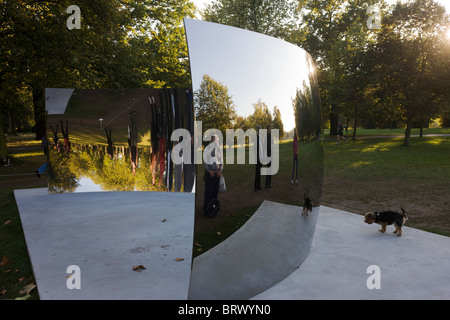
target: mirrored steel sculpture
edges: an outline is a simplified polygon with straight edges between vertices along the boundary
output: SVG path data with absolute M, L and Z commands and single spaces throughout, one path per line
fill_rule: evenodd
M 312 58 L 305 50 L 284 41 L 246 30 L 203 21 L 185 19 L 185 23 L 191 70 L 196 126 L 203 134 L 196 146 L 197 164 L 197 172 L 194 252 L 189 299 L 249 299 L 277 283 L 301 266 L 310 250 L 319 211 L 323 177 L 322 115 L 317 76 Z

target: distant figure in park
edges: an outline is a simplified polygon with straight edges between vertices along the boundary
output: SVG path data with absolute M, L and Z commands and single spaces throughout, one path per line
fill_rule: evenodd
M 291 184 L 294 184 L 294 170 L 295 172 L 295 183 L 298 184 L 298 141 L 296 131 L 296 129 L 294 129 L 293 146 L 293 164 L 291 180 Z
M 339 143 L 341 139 L 345 139 L 345 142 L 347 142 L 347 138 L 345 136 L 344 138 L 343 131 L 344 129 L 341 123 L 339 123 L 338 130 L 337 139 L 337 143 L 335 144 L 339 144 Z
M 262 143 L 260 135 L 260 130 L 261 128 L 258 124 L 257 129 L 257 133 L 256 154 L 256 163 L 255 174 L 254 187 L 254 191 L 260 190 L 261 188 L 260 184 L 261 176 L 261 166 L 262 168 L 261 158 L 263 154 L 262 149 Z
M 136 112 L 134 111 L 130 113 L 129 112 L 130 120 L 131 129 L 129 125 L 128 128 L 128 141 L 130 156 L 130 158 L 132 169 L 133 174 L 135 175 L 137 166 L 138 164 L 138 147 L 137 149 L 138 141 L 138 134 L 136 120 Z
M 67 156 L 70 153 L 71 149 L 71 144 L 69 138 L 68 124 L 68 120 L 66 120 L 66 126 L 64 129 L 64 123 L 61 119 L 60 123 L 61 125 L 61 131 L 63 135 L 64 141 L 64 152 Z
M 205 156 L 204 163 L 205 168 L 204 179 L 205 183 L 204 196 L 203 211 L 205 211 L 212 200 L 218 199 L 219 187 L 220 181 L 220 177 L 222 173 L 223 167 L 223 160 L 220 147 L 219 147 L 217 134 L 211 137 L 211 143 L 204 149 L 212 149 L 208 155 L 208 152 Z
M 46 171 L 47 171 L 47 163 L 46 161 L 43 165 L 38 168 L 35 172 L 38 178 L 40 178 L 40 175 Z M 48 156 L 48 143 L 46 138 L 45 135 L 42 139 L 41 144 L 43 148 L 43 151 L 46 156 Z M 52 130 L 53 132 L 53 129 Z
M 35 171 L 38 178 L 40 178 L 41 174 L 43 174 L 46 170 L 47 172 L 47 162 L 46 162 Z
M 107 154 L 108 154 L 110 159 L 113 159 L 114 152 L 113 149 L 112 135 L 110 127 L 109 129 L 109 133 L 107 127 L 105 127 L 105 131 L 107 140 Z
M 272 143 L 271 132 L 271 128 L 269 124 L 267 127 L 266 148 L 267 146 L 266 155 L 268 159 L 271 157 L 271 149 Z M 271 160 L 267 165 L 268 170 L 268 174 L 266 176 L 265 188 L 272 188 L 271 181 L 271 176 L 272 178 L 271 171 Z

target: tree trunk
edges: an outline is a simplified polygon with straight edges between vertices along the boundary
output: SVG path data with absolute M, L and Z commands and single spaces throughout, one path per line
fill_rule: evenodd
M 7 153 L 7 148 L 5 136 L 3 126 L 3 120 L 2 113 L 0 113 L 0 163 L 3 163 L 1 162 L 6 161 Z
M 410 137 L 412 126 L 412 120 L 408 115 L 407 117 L 407 125 L 406 129 L 405 134 L 404 146 L 409 146 Z
M 8 112 L 9 128 L 8 133 L 9 131 L 9 135 L 13 136 L 17 136 L 17 130 L 16 132 L 14 117 L 12 112 Z
M 337 107 L 334 105 L 332 105 L 330 115 L 330 135 L 337 135 L 339 116 L 337 111 Z
M 423 136 L 423 119 L 420 119 L 420 138 L 424 137 Z
M 45 109 L 45 90 L 40 88 L 39 86 L 33 86 L 32 88 L 33 102 L 34 112 L 36 127 L 36 140 L 40 140 L 44 137 L 46 132 Z
M 355 107 L 354 114 L 354 126 L 353 131 L 352 140 L 356 140 L 357 123 L 357 113 L 358 109 L 356 105 Z

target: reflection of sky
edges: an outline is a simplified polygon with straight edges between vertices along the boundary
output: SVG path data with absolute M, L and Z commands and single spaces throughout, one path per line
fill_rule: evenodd
M 91 192 L 104 191 L 101 187 L 101 186 L 95 183 L 90 179 L 86 177 L 83 177 L 78 180 L 78 183 L 79 185 L 74 192 Z
M 305 64 L 306 59 L 304 50 L 285 41 L 246 30 L 235 28 L 198 20 L 186 19 L 185 22 L 191 68 L 193 91 L 199 88 L 203 75 L 207 74 L 227 87 L 234 103 L 238 115 L 247 116 L 253 113 L 254 105 L 259 99 L 267 105 L 272 113 L 275 104 L 280 110 L 285 132 L 294 128 L 294 115 L 292 103 L 297 88 L 303 87 L 303 81 L 308 79 Z

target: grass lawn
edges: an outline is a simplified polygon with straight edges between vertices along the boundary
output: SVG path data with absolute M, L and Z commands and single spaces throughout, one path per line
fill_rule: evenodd
M 402 138 L 384 138 L 360 139 L 336 145 L 334 139 L 324 140 L 324 172 L 321 204 L 362 215 L 365 211 L 390 209 L 399 210 L 401 206 L 408 211 L 409 219 L 406 226 L 450 236 L 450 212 L 449 203 L 450 183 L 450 137 L 434 137 L 412 138 L 409 147 L 402 147 Z M 13 194 L 14 189 L 46 187 L 48 182 L 45 176 L 39 179 L 33 172 L 46 160 L 39 142 L 32 140 L 33 135 L 24 135 L 17 137 L 9 137 L 7 141 L 9 154 L 12 154 L 11 167 L 0 167 L 0 300 L 22 298 L 39 299 L 36 288 L 28 294 L 22 291 L 26 285 L 35 283 L 18 211 Z M 239 229 L 257 208 L 260 200 L 255 197 L 250 198 L 244 194 L 238 201 L 242 204 L 238 210 L 222 210 L 215 219 L 206 218 L 196 221 L 194 241 L 194 255 L 201 254 Z M 287 193 L 290 187 L 290 160 L 280 160 L 280 173 L 272 178 L 272 184 Z M 227 180 L 227 187 L 232 188 L 237 176 L 245 174 L 254 177 L 254 165 L 241 165 L 239 166 L 226 166 L 224 173 Z M 280 146 L 280 154 L 290 154 L 290 141 L 284 141 Z M 285 197 L 284 202 L 300 205 L 302 200 Z M 386 135 L 382 130 L 367 131 L 367 135 Z M 261 197 L 270 198 L 271 190 L 261 190 Z M 253 177 L 242 187 L 253 189 Z M 449 133 L 447 128 L 432 133 Z M 203 201 L 203 194 L 198 192 L 198 201 Z M 219 195 L 220 200 L 227 196 L 226 192 Z M 199 178 L 197 188 L 204 184 Z M 286 161 L 287 166 L 282 166 L 282 161 Z M 299 162 L 299 170 L 303 167 Z
M 40 141 L 32 141 L 33 135 L 22 135 L 17 137 L 9 137 L 7 140 L 8 151 L 11 156 L 11 166 L 7 167 L 0 167 L 0 300 L 5 299 L 39 299 L 37 290 L 33 289 L 28 294 L 26 291 L 26 285 L 36 285 L 34 278 L 23 232 L 19 214 L 13 192 L 14 189 L 34 188 L 47 186 L 47 179 L 43 176 L 40 180 L 34 172 L 39 167 L 46 161 L 45 155 L 43 154 Z
M 450 137 L 411 138 L 411 145 L 407 147 L 402 146 L 403 138 L 384 138 L 364 139 L 336 145 L 334 141 L 326 141 L 325 146 L 325 166 L 322 204 L 355 213 L 362 214 L 368 211 L 375 211 L 387 209 L 398 210 L 402 207 L 407 210 L 409 219 L 405 225 L 445 235 L 450 237 L 450 212 L 449 203 L 450 181 Z

